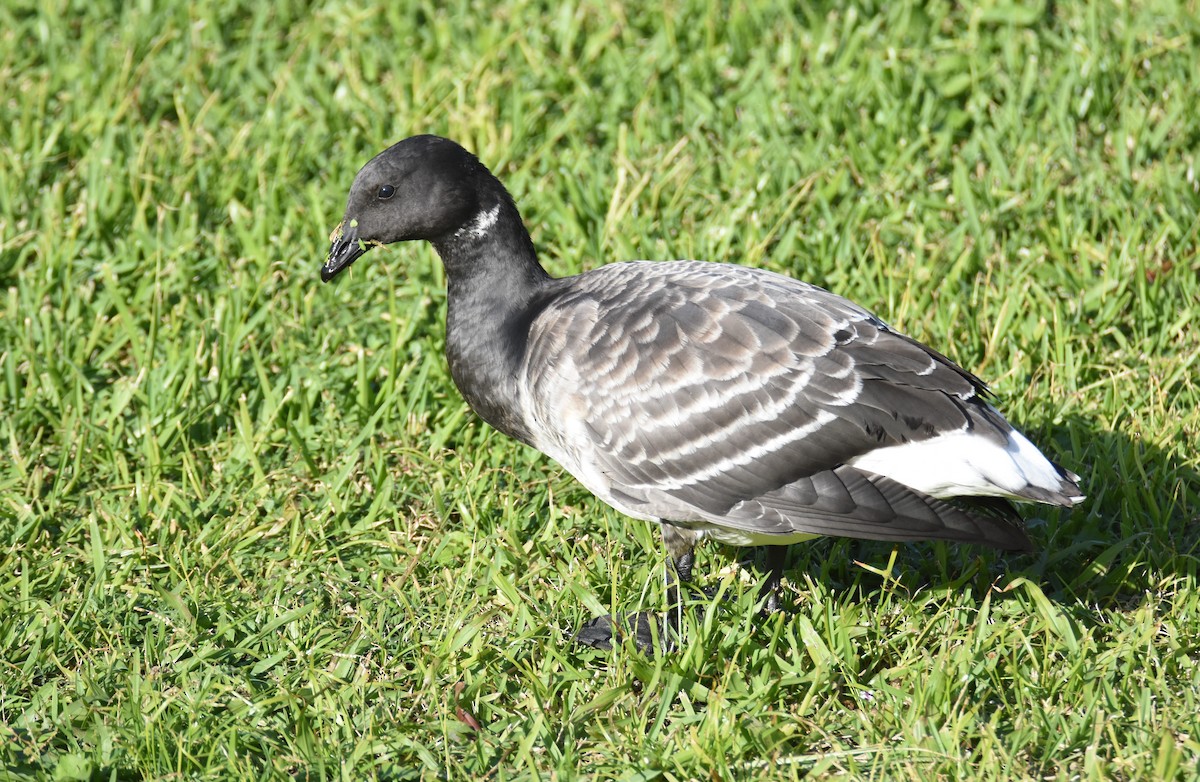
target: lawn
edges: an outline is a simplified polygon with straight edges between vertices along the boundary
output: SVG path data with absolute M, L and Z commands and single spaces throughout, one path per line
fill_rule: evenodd
M 1197 779 L 1200 750 L 1200 10 L 1196 2 L 785 4 L 466 3 L 249 2 L 111 3 L 17 0 L 0 6 L 0 779 L 571 779 Z M 489 429 L 464 406 L 442 359 L 445 295 L 439 259 L 423 244 L 375 250 L 330 286 L 318 274 L 355 171 L 386 144 L 422 131 L 451 136 L 478 154 L 511 188 L 548 270 L 565 275 L 615 260 L 699 258 L 772 268 L 844 293 L 988 380 L 1002 410 L 1054 458 L 1081 475 L 1088 500 L 1073 511 L 1026 507 L 1036 554 L 1008 556 L 973 547 L 824 540 L 791 548 L 783 615 L 755 612 L 763 552 L 704 545 L 696 571 L 723 599 L 692 605 L 685 648 L 668 656 L 574 648 L 570 632 L 595 615 L 663 607 L 662 550 L 657 530 L 608 509 L 547 459 Z

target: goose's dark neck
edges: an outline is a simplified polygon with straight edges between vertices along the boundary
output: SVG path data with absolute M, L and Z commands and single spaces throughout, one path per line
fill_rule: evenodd
M 531 435 L 520 413 L 518 378 L 527 342 L 530 323 L 542 306 L 552 280 L 539 264 L 531 240 L 510 200 L 503 198 L 484 206 L 462 229 L 433 243 L 447 272 L 448 298 L 446 353 L 452 377 L 469 405 L 487 422 L 508 435 L 530 443 Z
M 496 292 L 517 293 L 526 288 L 535 288 L 549 278 L 537 259 L 535 249 L 516 208 L 505 193 L 490 202 L 486 201 L 474 217 L 458 230 L 432 242 L 446 269 L 452 300 L 455 287 L 463 294 L 478 288 L 489 288 Z

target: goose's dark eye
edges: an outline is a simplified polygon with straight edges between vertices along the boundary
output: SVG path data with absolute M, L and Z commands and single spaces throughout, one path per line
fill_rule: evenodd
M 378 199 L 385 200 L 391 198 L 395 192 L 395 188 L 391 185 L 382 185 L 378 191 Z

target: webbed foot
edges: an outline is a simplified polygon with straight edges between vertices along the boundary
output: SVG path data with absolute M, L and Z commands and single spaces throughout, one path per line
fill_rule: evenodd
M 632 635 L 635 644 L 639 651 L 653 653 L 663 644 L 665 624 L 659 615 L 648 612 L 641 612 L 625 617 L 617 617 L 615 624 L 612 615 L 601 616 L 587 622 L 574 634 L 574 641 L 578 644 L 602 650 L 611 649 L 614 644 L 620 644 L 626 635 Z M 667 644 L 667 649 L 673 648 L 673 644 Z

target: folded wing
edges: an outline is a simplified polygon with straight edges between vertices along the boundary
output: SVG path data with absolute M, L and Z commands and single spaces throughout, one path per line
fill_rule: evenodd
M 1078 495 L 1069 474 L 1055 468 L 1037 452 L 1016 454 L 1019 434 L 986 402 L 984 384 L 939 354 L 894 331 L 869 312 L 822 289 L 761 270 L 695 262 L 616 264 L 588 274 L 532 324 L 526 359 L 527 415 L 538 421 L 537 431 L 556 433 L 536 443 L 605 500 L 634 515 L 686 523 L 706 522 L 757 537 L 809 533 L 895 540 L 939 538 L 976 541 L 1004 548 L 1028 547 L 1014 514 L 988 515 L 967 511 L 934 497 L 916 479 L 904 447 L 918 446 L 942 459 L 976 458 L 988 469 L 961 469 L 945 495 L 988 495 L 1044 500 L 1047 495 Z M 1030 459 L 1027 471 L 1054 487 L 1023 492 L 1027 477 L 1009 461 Z

